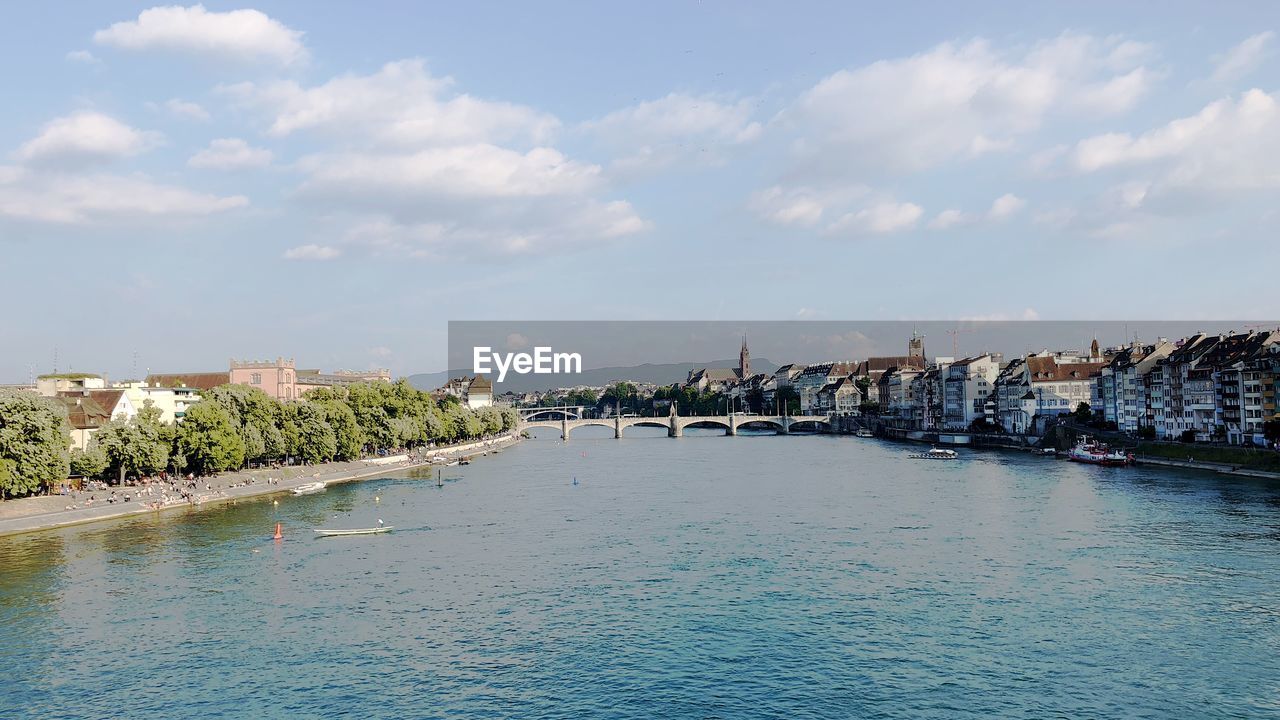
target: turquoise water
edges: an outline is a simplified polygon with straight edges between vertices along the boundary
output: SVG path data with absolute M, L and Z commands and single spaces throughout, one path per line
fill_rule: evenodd
M 906 460 L 909 447 L 846 437 L 724 437 L 692 431 L 684 438 L 649 437 L 639 428 L 619 442 L 587 428 L 565 445 L 548 435 L 466 467 L 447 468 L 445 488 L 427 480 L 387 479 L 336 487 L 321 495 L 252 501 L 192 515 L 134 520 L 0 540 L 0 717 L 489 718 L 493 717 L 1152 718 L 1280 717 L 1280 488 L 1265 483 L 1151 469 L 1103 469 L 1030 456 L 965 451 L 957 463 Z M 387 536 L 316 540 L 310 527 L 365 527 L 380 518 L 397 528 Z M 269 540 L 275 521 L 284 523 L 285 540 Z

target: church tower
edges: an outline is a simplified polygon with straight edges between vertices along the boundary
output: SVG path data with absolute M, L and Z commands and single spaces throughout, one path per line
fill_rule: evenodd
M 909 349 L 908 356 L 924 358 L 924 348 L 923 346 L 924 336 L 919 334 L 913 330 L 913 333 L 909 341 Z
M 747 343 L 744 334 L 742 341 L 739 359 L 739 372 L 740 378 L 744 380 L 750 376 L 750 358 Z

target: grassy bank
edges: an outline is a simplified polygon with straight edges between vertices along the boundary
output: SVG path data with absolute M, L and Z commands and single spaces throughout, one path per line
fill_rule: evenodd
M 1256 449 L 1190 444 L 1141 442 L 1133 449 L 1136 455 L 1184 461 L 1190 459 L 1196 462 L 1210 462 L 1263 471 L 1280 472 L 1280 454 L 1271 451 Z

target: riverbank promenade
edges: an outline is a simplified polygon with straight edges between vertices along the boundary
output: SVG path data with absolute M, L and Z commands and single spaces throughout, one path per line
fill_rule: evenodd
M 157 512 L 196 511 L 228 502 L 287 492 L 301 485 L 314 482 L 333 484 L 361 480 L 432 464 L 431 458 L 442 456 L 450 459 L 500 448 L 518 441 L 519 433 L 513 432 L 495 438 L 430 449 L 420 449 L 411 454 L 314 465 L 240 471 L 195 479 L 196 487 L 188 490 L 190 499 L 183 498 L 177 493 L 185 488 L 180 481 L 172 491 L 168 483 L 152 483 L 150 493 L 140 486 L 123 486 L 94 491 L 83 490 L 70 495 L 39 496 L 0 502 L 0 536 L 12 535 Z M 113 489 L 116 501 L 110 501 Z

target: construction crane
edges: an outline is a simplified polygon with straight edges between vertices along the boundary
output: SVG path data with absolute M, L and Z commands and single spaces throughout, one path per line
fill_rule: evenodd
M 953 359 L 959 360 L 958 347 L 958 335 L 964 333 L 972 333 L 977 331 L 970 329 L 965 329 L 955 328 L 946 330 L 947 334 L 951 335 L 953 347 Z

